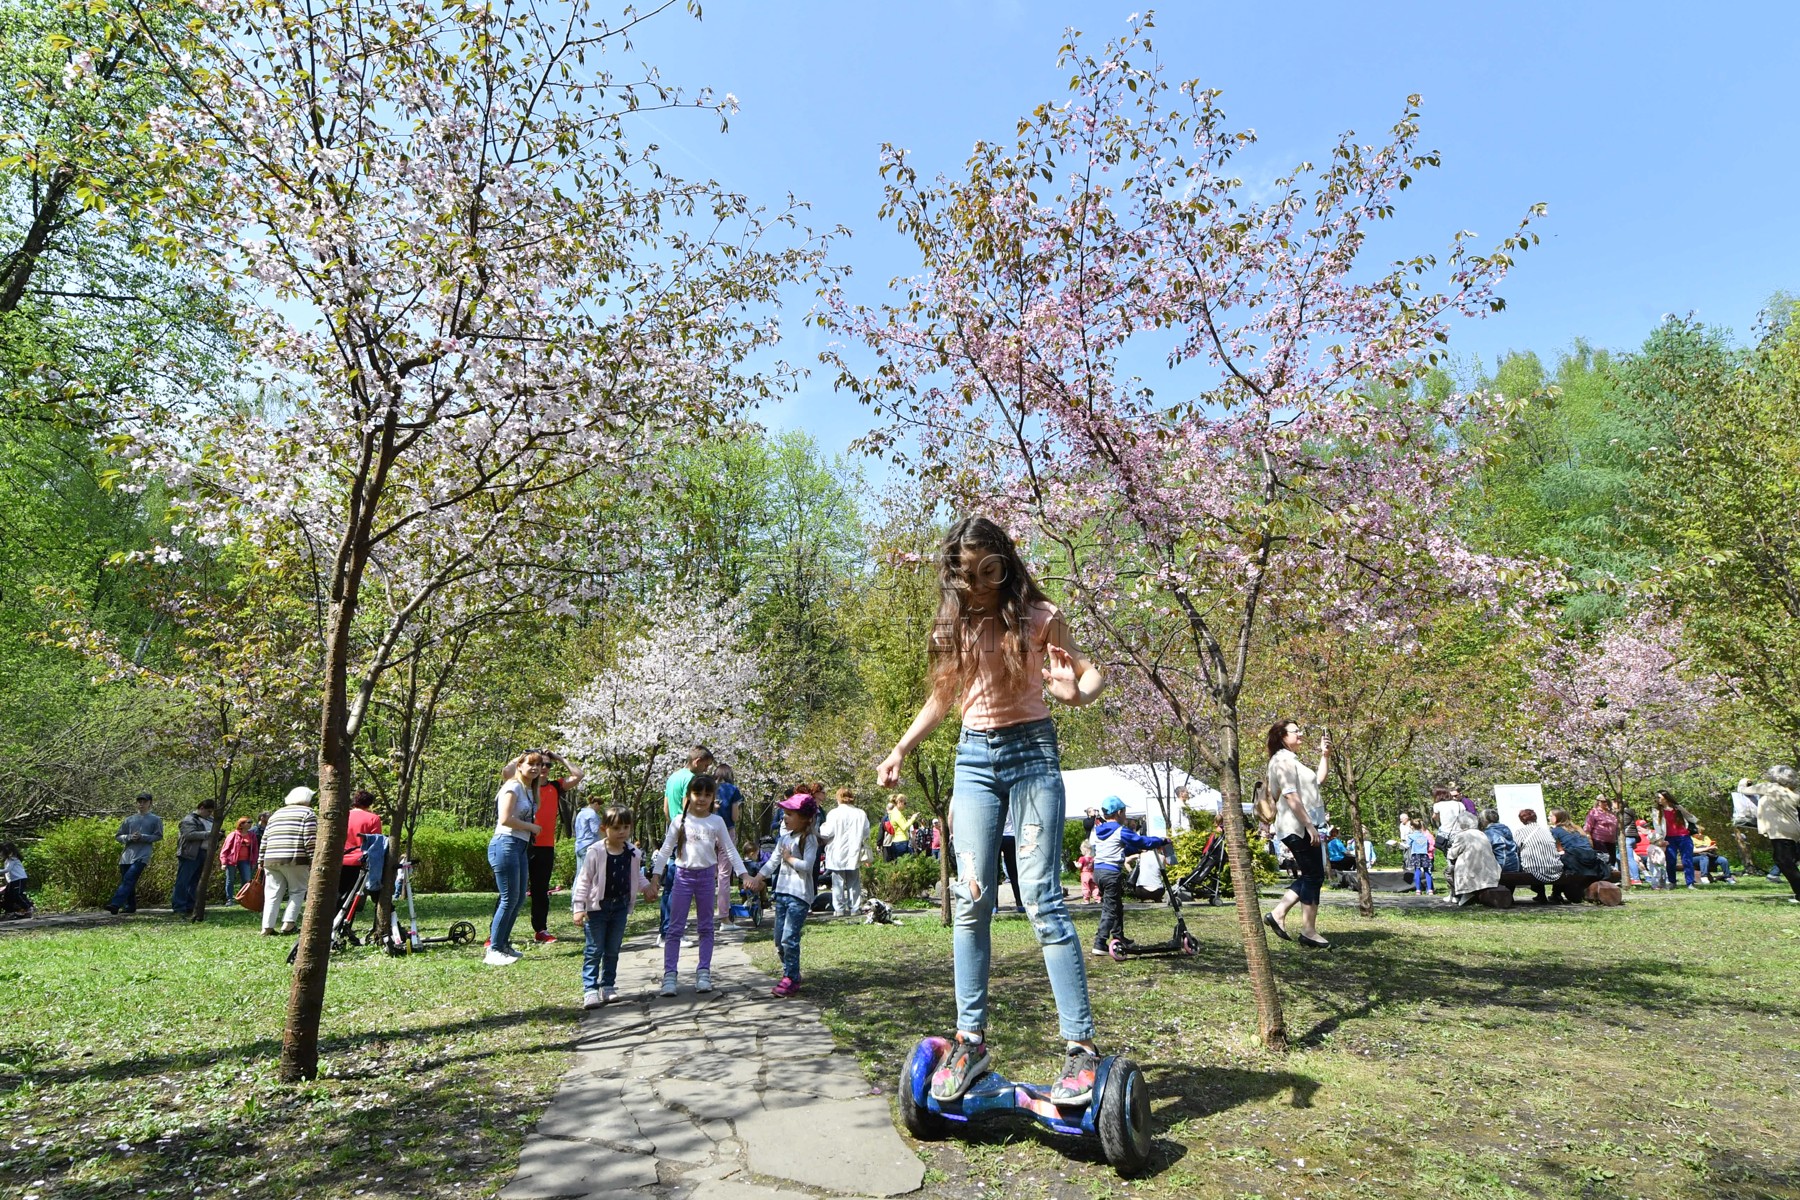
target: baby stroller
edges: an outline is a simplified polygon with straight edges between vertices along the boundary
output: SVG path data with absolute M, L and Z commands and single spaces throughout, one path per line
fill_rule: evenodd
M 749 890 L 739 885 L 737 901 L 731 904 L 729 910 L 731 919 L 735 921 L 749 921 L 753 928 L 761 928 L 765 903 L 762 892 Z M 754 875 L 773 852 L 776 839 L 765 837 L 759 841 L 757 859 L 745 863 L 748 872 Z
M 364 860 L 357 866 L 354 882 L 334 915 L 331 932 L 331 950 L 334 954 L 346 952 L 351 946 L 362 946 L 366 942 L 355 933 L 354 923 L 373 892 L 372 879 L 377 885 L 384 871 L 389 839 L 381 834 L 362 834 L 360 838 Z M 297 942 L 290 950 L 288 962 L 296 961 L 299 946 Z M 371 928 L 370 941 L 374 940 L 376 931 Z
M 1221 901 L 1221 891 L 1225 877 L 1226 859 L 1224 841 L 1216 829 L 1207 836 L 1197 867 L 1177 883 L 1176 889 L 1194 901 L 1204 897 L 1211 906 L 1218 906 Z

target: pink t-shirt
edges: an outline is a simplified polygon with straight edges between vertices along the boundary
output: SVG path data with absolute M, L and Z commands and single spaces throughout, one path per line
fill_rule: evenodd
M 1029 625 L 1026 637 L 1024 670 L 1018 690 L 1008 693 L 1005 672 L 1005 656 L 999 623 L 993 617 L 983 617 L 966 636 L 970 639 L 970 648 L 978 657 L 976 670 L 961 700 L 962 721 L 968 728 L 992 730 L 1049 718 L 1042 677 L 1049 626 L 1059 612 L 1055 605 L 1041 601 L 1029 607 Z

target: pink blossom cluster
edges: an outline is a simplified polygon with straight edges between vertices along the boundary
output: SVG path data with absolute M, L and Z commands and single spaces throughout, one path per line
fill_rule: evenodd
M 1702 740 L 1694 734 L 1715 706 L 1724 686 L 1719 680 L 1690 673 L 1683 664 L 1680 623 L 1641 613 L 1608 627 L 1590 646 L 1559 641 L 1549 647 L 1529 673 L 1531 687 L 1523 706 L 1526 747 L 1550 780 L 1574 786 L 1603 788 L 1609 795 L 1622 796 L 1630 783 L 1672 774 L 1699 764 L 1695 756 Z

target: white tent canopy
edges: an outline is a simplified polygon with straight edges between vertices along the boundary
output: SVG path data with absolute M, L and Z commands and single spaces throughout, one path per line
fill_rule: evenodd
M 1158 792 L 1169 798 L 1170 818 L 1177 833 L 1190 828 L 1189 811 L 1179 811 L 1174 795 L 1177 788 L 1187 787 L 1189 809 L 1217 814 L 1222 794 L 1170 763 L 1108 766 L 1061 772 L 1066 792 L 1065 819 L 1081 820 L 1089 808 L 1097 809 L 1108 796 L 1116 796 L 1124 802 L 1127 815 L 1145 818 L 1147 834 L 1160 837 L 1168 833 L 1157 797 Z

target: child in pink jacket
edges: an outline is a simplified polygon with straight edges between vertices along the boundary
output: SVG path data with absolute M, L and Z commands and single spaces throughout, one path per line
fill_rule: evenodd
M 619 956 L 630 908 L 640 897 L 657 898 L 658 886 L 644 875 L 642 852 L 628 840 L 634 823 L 631 809 L 614 805 L 601 818 L 602 840 L 591 847 L 582 860 L 571 890 L 574 923 L 584 928 L 585 944 L 582 967 L 583 1007 L 591 1010 L 616 999 L 616 979 Z

